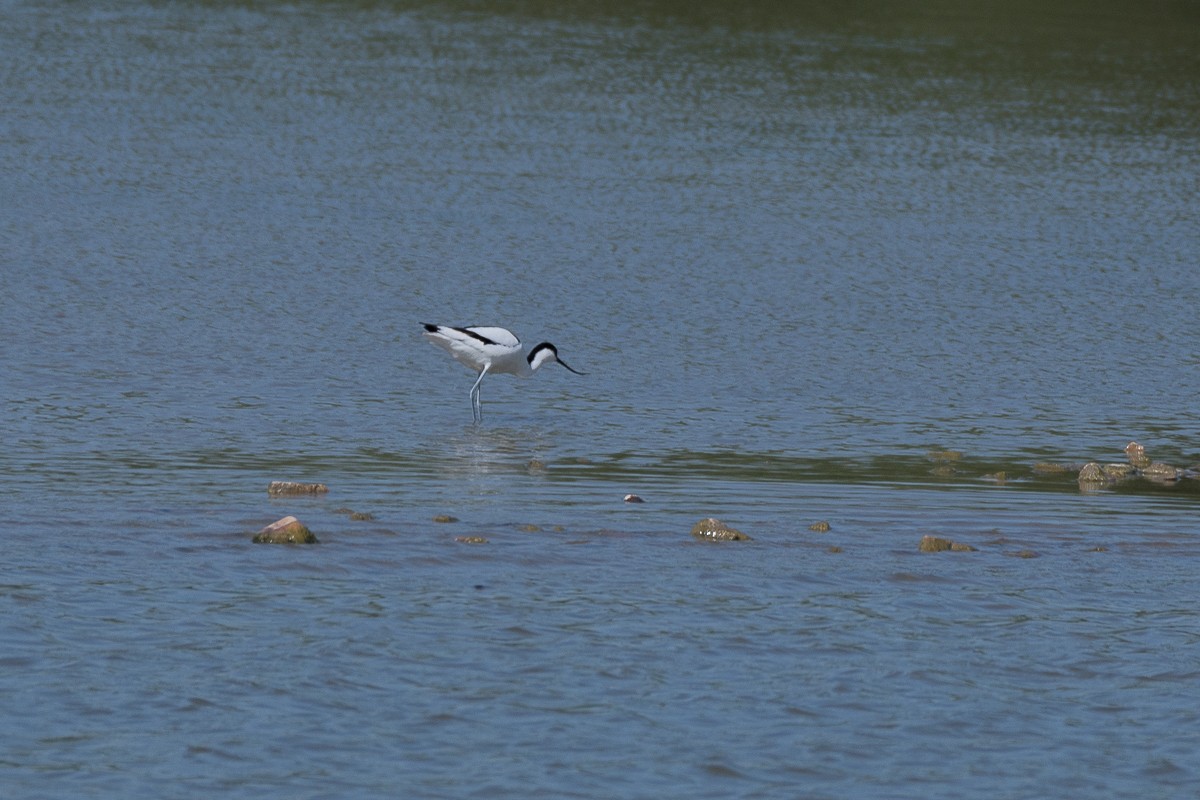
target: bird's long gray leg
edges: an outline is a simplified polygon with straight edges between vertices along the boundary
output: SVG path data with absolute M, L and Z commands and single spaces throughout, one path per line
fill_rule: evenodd
M 483 378 L 486 374 L 488 370 L 489 366 L 484 366 L 479 375 L 471 390 L 471 399 L 472 403 L 473 419 L 476 424 L 482 423 L 482 416 L 481 403 L 479 393 L 479 388 Z

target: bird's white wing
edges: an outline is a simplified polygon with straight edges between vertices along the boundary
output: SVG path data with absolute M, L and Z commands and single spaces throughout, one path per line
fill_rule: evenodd
M 477 339 L 486 340 L 485 344 L 492 343 L 507 347 L 519 347 L 521 343 L 518 337 L 508 330 L 500 327 L 476 326 L 472 326 L 461 329 L 450 329 L 463 331 Z

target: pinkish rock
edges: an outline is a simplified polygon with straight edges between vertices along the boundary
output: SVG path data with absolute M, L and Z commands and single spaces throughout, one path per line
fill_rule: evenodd
M 310 544 L 318 542 L 316 536 L 302 523 L 295 516 L 287 516 L 265 527 L 256 534 L 252 541 L 258 543 Z

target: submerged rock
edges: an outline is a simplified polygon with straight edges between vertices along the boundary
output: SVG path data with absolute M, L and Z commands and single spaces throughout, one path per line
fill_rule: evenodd
M 375 519 L 374 514 L 367 512 L 359 512 L 347 507 L 342 507 L 334 509 L 332 513 L 347 515 L 351 521 L 370 521 Z
M 1114 483 L 1138 475 L 1138 470 L 1131 465 L 1122 463 L 1100 464 L 1096 462 L 1091 462 L 1081 468 L 1078 478 L 1080 484 L 1090 488 Z
M 975 552 L 977 549 L 970 545 L 953 541 L 945 538 L 928 535 L 924 535 L 919 543 L 918 548 L 919 552 L 941 552 L 945 551 L 968 552 Z
M 1094 461 L 1079 465 L 1039 463 L 1032 466 L 1035 473 L 1052 473 L 1077 470 L 1077 479 L 1081 490 L 1087 492 L 1097 491 L 1117 482 L 1140 478 L 1160 483 L 1172 482 L 1191 476 L 1191 472 L 1163 462 L 1153 461 L 1147 456 L 1144 446 L 1132 440 L 1123 448 L 1129 463 L 1102 463 Z
M 934 552 L 949 551 L 952 547 L 953 543 L 951 540 L 930 535 L 924 535 L 920 541 L 918 546 L 919 552 Z
M 489 540 L 481 536 L 458 536 L 454 538 L 456 542 L 468 544 L 486 544 Z
M 1180 473 L 1175 467 L 1157 462 L 1140 469 L 1131 463 L 1113 463 L 1101 464 L 1097 462 L 1089 462 L 1080 469 L 1077 480 L 1083 487 L 1092 489 L 1136 477 L 1143 477 L 1154 480 L 1167 481 L 1177 480 Z
M 1106 477 L 1113 481 L 1131 477 L 1137 474 L 1137 469 L 1132 464 L 1116 463 L 1101 465 L 1101 470 Z
M 830 522 L 822 520 L 814 523 L 808 526 L 809 530 L 822 533 L 827 532 L 831 529 Z
M 459 522 L 458 518 L 445 514 L 433 516 L 432 521 L 436 523 L 450 523 Z
M 1174 466 L 1161 462 L 1153 462 L 1145 467 L 1142 471 L 1142 474 L 1149 479 L 1162 482 L 1170 482 L 1178 480 L 1181 477 L 1182 471 Z
M 749 536 L 727 525 L 719 520 L 710 517 L 701 520 L 695 524 L 691 530 L 691 536 L 701 539 L 712 541 L 737 541 L 752 540 Z
M 302 523 L 295 516 L 287 516 L 265 527 L 254 536 L 252 542 L 257 543 L 310 544 L 319 542 L 317 537 Z
M 285 481 L 272 481 L 268 487 L 268 494 L 272 496 L 283 496 L 313 494 L 323 494 L 328 492 L 328 488 L 325 484 L 317 483 L 304 483 Z

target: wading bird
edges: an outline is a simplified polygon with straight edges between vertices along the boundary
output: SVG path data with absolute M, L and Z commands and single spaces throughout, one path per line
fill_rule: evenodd
M 476 425 L 482 421 L 482 414 L 478 387 L 487 373 L 505 373 L 525 378 L 531 376 L 542 366 L 556 362 L 571 372 L 581 375 L 586 374 L 572 368 L 558 356 L 556 347 L 547 341 L 537 344 L 526 355 L 518 338 L 509 330 L 498 327 L 453 327 L 422 323 L 425 330 L 423 335 L 434 344 L 446 350 L 455 360 L 479 374 L 470 392 L 473 416 Z

